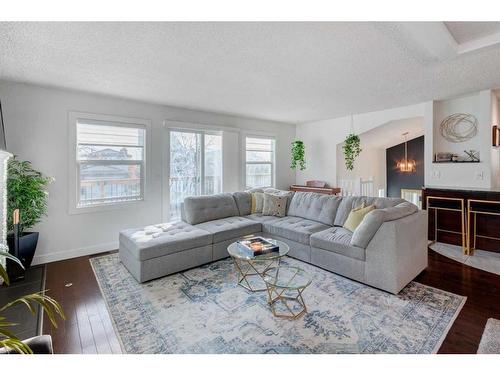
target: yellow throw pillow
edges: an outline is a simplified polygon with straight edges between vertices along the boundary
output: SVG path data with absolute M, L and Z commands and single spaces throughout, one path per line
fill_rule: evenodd
M 255 193 L 251 193 L 251 213 L 253 214 L 258 213 L 262 213 L 263 209 L 264 193 L 256 192 Z
M 349 230 L 349 231 L 354 232 L 355 230 L 359 225 L 365 216 L 370 212 L 375 209 L 375 205 L 370 205 L 366 207 L 363 207 L 364 205 L 363 206 L 353 209 L 350 213 L 343 227 Z

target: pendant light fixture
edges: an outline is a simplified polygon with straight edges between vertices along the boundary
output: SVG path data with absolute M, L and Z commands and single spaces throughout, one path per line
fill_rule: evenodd
M 415 172 L 416 167 L 416 163 L 413 159 L 408 159 L 407 148 L 407 138 L 408 132 L 403 133 L 403 135 L 404 139 L 405 151 L 404 159 L 400 160 L 397 164 L 397 168 L 400 172 L 405 173 L 410 173 Z

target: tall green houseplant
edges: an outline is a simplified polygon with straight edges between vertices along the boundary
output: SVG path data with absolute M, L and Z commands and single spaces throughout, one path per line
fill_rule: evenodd
M 304 170 L 306 168 L 305 155 L 305 146 L 303 142 L 304 141 L 297 140 L 293 142 L 292 141 L 291 160 L 291 169 L 296 169 L 298 165 L 300 170 Z
M 344 142 L 343 149 L 346 168 L 351 172 L 354 168 L 354 164 L 355 158 L 357 158 L 362 151 L 360 143 L 360 138 L 357 134 L 351 133 L 346 138 Z
M 13 212 L 16 208 L 20 210 L 19 232 L 22 233 L 36 225 L 47 212 L 47 201 L 48 193 L 46 189 L 53 180 L 51 177 L 47 177 L 32 167 L 31 162 L 27 161 L 19 161 L 15 156 L 8 161 L 7 195 L 7 207 L 8 213 L 7 220 L 9 232 L 13 230 Z
M 7 242 L 11 253 L 15 255 L 23 264 L 23 268 L 18 267 L 14 264 L 7 268 L 13 281 L 24 277 L 24 269 L 29 268 L 35 253 L 39 236 L 39 232 L 28 232 L 26 231 L 36 225 L 47 212 L 47 202 L 48 192 L 46 191 L 47 187 L 53 179 L 45 176 L 41 173 L 33 168 L 29 161 L 19 161 L 15 156 L 8 161 L 7 176 L 7 217 L 8 229 Z M 14 226 L 13 217 L 13 212 L 18 209 L 19 211 L 19 223 Z

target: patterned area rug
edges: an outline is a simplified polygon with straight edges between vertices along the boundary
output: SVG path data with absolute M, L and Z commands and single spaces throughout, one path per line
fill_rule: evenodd
M 286 258 L 284 263 L 301 267 L 311 275 L 313 281 L 303 294 L 309 312 L 295 321 L 274 317 L 269 309 L 266 292 L 249 292 L 236 284 L 236 275 L 232 261 L 228 259 L 142 284 L 137 283 L 120 262 L 118 253 L 90 259 L 125 353 L 433 353 L 437 351 L 467 298 L 412 282 L 397 296 L 375 289 L 294 259 Z
M 500 354 L 500 320 L 490 318 L 488 320 L 480 342 L 477 354 Z

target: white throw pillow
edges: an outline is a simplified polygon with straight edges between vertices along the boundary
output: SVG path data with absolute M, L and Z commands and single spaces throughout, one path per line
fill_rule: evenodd
M 272 216 L 283 217 L 286 215 L 286 211 L 288 196 L 284 195 L 279 195 L 264 193 L 264 198 L 262 214 L 268 216 Z

